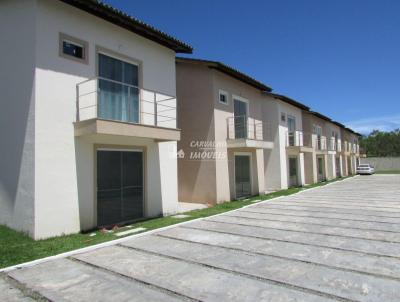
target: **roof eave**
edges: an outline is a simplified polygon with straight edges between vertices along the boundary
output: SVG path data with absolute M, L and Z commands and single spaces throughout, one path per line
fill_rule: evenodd
M 232 77 L 257 89 L 263 92 L 268 92 L 272 91 L 272 88 L 254 79 L 249 76 L 220 62 L 200 59 L 190 58 L 177 57 L 175 62 L 182 63 L 187 63 L 205 65 L 210 68 L 217 70 Z
M 169 35 L 158 30 L 149 25 L 134 18 L 112 7 L 100 2 L 93 0 L 58 0 L 67 4 L 82 10 L 109 22 L 133 32 L 150 40 L 173 50 L 177 53 L 183 53 L 192 54 L 193 48 Z
M 308 111 L 311 109 L 307 106 L 299 102 L 284 95 L 282 95 L 270 92 L 266 92 L 265 94 L 273 97 L 289 104 L 303 110 Z

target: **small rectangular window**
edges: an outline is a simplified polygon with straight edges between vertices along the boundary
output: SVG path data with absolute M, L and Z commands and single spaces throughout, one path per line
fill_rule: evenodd
M 64 58 L 70 59 L 75 61 L 83 63 L 88 64 L 88 43 L 79 39 L 70 36 L 62 33 L 59 33 L 59 55 Z
M 281 122 L 284 122 L 285 124 L 286 120 L 286 113 L 282 112 L 281 115 Z
M 228 93 L 224 91 L 220 90 L 219 93 L 219 102 L 226 105 L 227 103 L 228 105 Z
M 71 42 L 64 40 L 63 43 L 63 52 L 64 54 L 72 56 L 79 59 L 84 59 L 84 50 L 83 46 L 75 44 Z

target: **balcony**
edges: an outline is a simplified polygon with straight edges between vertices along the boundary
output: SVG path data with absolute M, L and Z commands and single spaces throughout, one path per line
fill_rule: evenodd
M 121 135 L 150 138 L 164 140 L 180 140 L 180 132 L 176 127 L 176 97 L 130 85 L 120 82 L 100 77 L 96 77 L 77 84 L 76 89 L 77 98 L 76 107 L 75 136 L 99 134 Z
M 306 133 L 300 130 L 295 130 L 297 131 L 287 131 L 285 136 L 286 140 L 285 142 L 286 144 L 286 148 L 291 151 L 302 152 L 311 152 L 314 150 L 312 142 L 312 134 L 308 133 Z
M 349 155 L 351 150 L 351 144 L 347 141 L 343 141 L 342 144 L 342 148 L 341 148 L 343 153 L 345 153 L 345 155 Z
M 325 136 L 322 136 L 313 134 L 313 145 L 314 149 L 318 152 L 323 152 L 327 151 L 327 140 Z
M 340 145 L 338 141 L 335 137 L 332 137 L 328 139 L 328 142 L 327 147 L 328 151 L 335 152 L 337 151 L 340 152 Z
M 227 133 L 228 131 L 227 140 L 227 148 L 251 148 L 272 149 L 273 145 L 271 131 L 270 127 L 267 123 L 255 120 L 246 116 L 237 116 L 233 117 L 229 117 L 227 120 Z

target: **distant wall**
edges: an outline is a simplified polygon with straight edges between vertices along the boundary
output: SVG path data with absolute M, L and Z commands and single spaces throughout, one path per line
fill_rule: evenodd
M 365 158 L 360 158 L 361 162 L 362 163 L 366 163 L 370 164 L 374 166 L 376 171 L 377 171 L 400 170 L 400 157 L 369 157 Z

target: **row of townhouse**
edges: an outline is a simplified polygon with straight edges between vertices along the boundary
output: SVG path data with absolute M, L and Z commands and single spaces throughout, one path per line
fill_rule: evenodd
M 178 149 L 183 151 L 183 158 L 178 160 L 179 200 L 185 202 L 195 202 L 212 204 L 297 186 L 302 186 L 353 174 L 359 159 L 358 134 L 342 125 L 298 102 L 285 96 L 273 93 L 270 87 L 220 62 L 183 58 L 177 58 L 177 97 L 179 101 L 178 123 L 182 131 Z M 202 158 L 200 154 L 217 154 Z M 197 142 L 208 142 L 205 147 Z
M 0 51 L 1 102 L 0 123 L 0 223 L 24 232 L 38 239 L 178 212 L 178 202 L 216 203 L 354 173 L 358 155 L 358 134 L 336 122 L 287 97 L 273 93 L 271 88 L 240 72 L 218 62 L 176 58 L 176 53 L 192 53 L 191 47 L 169 35 L 100 2 L 93 0 L 3 0 L 0 4 L 0 37 L 3 42 Z

